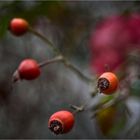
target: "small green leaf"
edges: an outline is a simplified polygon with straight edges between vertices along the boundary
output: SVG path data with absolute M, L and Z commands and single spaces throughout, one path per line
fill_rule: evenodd
M 117 106 L 117 112 L 113 127 L 112 128 L 108 135 L 108 137 L 115 138 L 117 138 L 118 134 L 120 134 L 122 129 L 124 128 L 127 122 L 127 117 L 125 104 L 121 103 L 121 104 Z
M 111 96 L 104 96 L 101 100 L 102 105 L 103 104 L 108 102 L 114 98 L 114 95 L 109 95 Z

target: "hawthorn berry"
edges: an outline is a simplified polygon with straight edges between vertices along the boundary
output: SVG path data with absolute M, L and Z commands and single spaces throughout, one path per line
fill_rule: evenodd
M 11 33 L 15 35 L 16 36 L 21 36 L 25 34 L 28 30 L 29 25 L 27 21 L 21 18 L 13 18 L 10 23 L 10 29 Z
M 69 132 L 72 128 L 74 124 L 74 116 L 71 112 L 63 110 L 61 111 L 55 112 L 50 118 L 48 124 L 48 128 L 53 132 L 56 134 L 63 134 Z
M 114 73 L 110 72 L 106 72 L 102 74 L 98 79 L 97 87 L 98 87 L 100 93 L 109 94 L 107 95 L 111 94 L 116 91 L 116 90 L 118 86 L 118 79 L 116 75 Z
M 16 81 L 20 79 L 31 80 L 33 80 L 37 78 L 40 74 L 40 68 L 37 62 L 33 59 L 27 59 L 23 60 L 20 64 L 18 68 L 14 74 L 13 77 L 13 81 Z

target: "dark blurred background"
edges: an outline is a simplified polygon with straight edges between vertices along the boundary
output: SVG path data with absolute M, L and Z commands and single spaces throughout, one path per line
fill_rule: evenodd
M 134 11 L 139 11 L 140 2 L 130 1 L 34 1 L 36 0 L 28 1 L 21 0 L 19 1 L 9 0 L 11 1 L 0 1 L 0 138 L 35 138 L 39 139 L 43 138 L 47 139 L 54 138 L 72 138 L 77 139 L 104 138 L 104 137 L 99 130 L 95 119 L 91 119 L 92 112 L 88 111 L 82 112 L 76 115 L 76 122 L 72 131 L 67 134 L 57 136 L 50 132 L 48 128 L 48 120 L 51 114 L 59 110 L 66 109 L 71 110 L 69 106 L 70 104 L 79 105 L 84 104 L 88 99 L 91 106 L 95 102 L 90 93 L 89 85 L 81 80 L 71 71 L 62 64 L 60 63 L 51 64 L 41 69 L 41 76 L 37 79 L 33 81 L 23 81 L 16 83 L 13 85 L 11 81 L 12 75 L 22 60 L 26 58 L 33 58 L 40 62 L 44 60 L 52 58 L 54 55 L 51 49 L 41 40 L 32 34 L 28 33 L 21 37 L 16 37 L 8 31 L 8 25 L 10 20 L 15 17 L 25 18 L 29 22 L 32 27 L 43 34 L 58 47 L 68 60 L 79 68 L 85 75 L 93 77 L 95 76 L 91 74 L 89 63 L 90 55 L 90 51 L 88 47 L 90 35 L 94 29 L 96 24 L 104 17 L 108 15 L 119 14 L 127 9 L 131 9 Z M 140 138 L 140 129 L 139 125 L 140 119 L 140 111 L 139 96 L 130 98 L 127 102 L 133 115 L 127 121 L 122 130 L 115 134 L 115 138 Z M 139 85 L 140 82 L 136 82 L 136 91 L 140 93 Z

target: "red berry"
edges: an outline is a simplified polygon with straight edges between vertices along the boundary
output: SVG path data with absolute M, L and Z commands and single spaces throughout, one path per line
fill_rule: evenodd
M 28 30 L 29 25 L 27 21 L 21 18 L 15 18 L 11 20 L 10 25 L 10 29 L 11 33 L 12 33 L 17 36 L 20 36 L 25 34 Z
M 97 85 L 99 89 L 100 92 L 105 94 L 109 94 L 108 95 L 113 93 L 117 90 L 118 84 L 119 82 L 117 77 L 114 73 L 110 72 L 106 72 L 102 74 L 98 79 L 98 85 Z
M 31 59 L 24 59 L 26 60 L 22 61 L 18 68 L 18 70 L 14 73 L 13 78 L 13 80 L 14 82 L 20 79 L 33 80 L 37 78 L 40 74 L 40 68 L 38 64 L 35 60 Z
M 53 132 L 56 134 L 61 134 L 69 132 L 72 128 L 74 124 L 74 117 L 72 113 L 68 111 L 62 110 L 63 111 L 59 111 L 53 114 L 50 118 L 48 124 L 48 128 Z

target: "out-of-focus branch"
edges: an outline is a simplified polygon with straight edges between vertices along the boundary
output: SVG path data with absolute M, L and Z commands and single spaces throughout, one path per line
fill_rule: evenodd
M 116 105 L 125 100 L 129 97 L 129 94 L 127 93 L 128 91 L 127 90 L 122 94 L 120 94 L 112 99 L 106 103 L 100 104 L 95 107 L 95 110 L 93 115 L 92 116 L 93 119 L 98 113 L 99 112 L 104 109 L 106 109 L 112 106 Z M 129 111 L 128 109 L 127 111 Z

